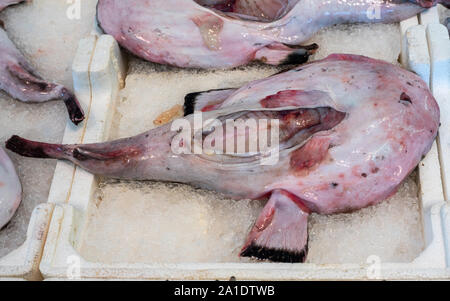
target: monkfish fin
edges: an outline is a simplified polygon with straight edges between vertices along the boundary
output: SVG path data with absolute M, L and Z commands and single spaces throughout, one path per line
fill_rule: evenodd
M 134 156 L 138 156 L 141 153 L 139 147 L 134 147 L 120 144 L 120 143 L 103 143 L 84 145 L 74 145 L 52 144 L 28 140 L 15 135 L 6 142 L 6 148 L 24 157 L 39 158 L 66 159 L 72 161 L 76 161 L 80 163 L 84 161 L 109 161 L 119 160 L 123 158 L 130 158 Z
M 6 148 L 24 157 L 67 160 L 94 174 L 104 175 L 112 177 L 119 177 L 124 173 L 136 167 L 132 164 L 142 157 L 142 147 L 138 144 L 134 147 L 133 142 L 135 138 L 118 140 L 110 142 L 79 145 L 74 144 L 70 145 L 56 144 L 51 144 L 27 140 L 18 136 L 12 136 L 6 143 Z
M 238 89 L 232 88 L 229 89 L 222 89 L 212 90 L 187 94 L 185 97 L 184 110 L 185 116 L 192 114 L 197 111 L 207 112 L 216 109 L 227 99 Z
M 74 94 L 65 88 L 63 88 L 61 92 L 61 97 L 63 100 L 66 106 L 69 116 L 70 120 L 76 125 L 77 125 L 82 122 L 85 118 L 84 112 L 79 102 Z
M 29 98 L 22 98 L 21 101 L 32 101 L 37 100 L 32 96 L 38 96 L 40 97 L 45 94 L 51 95 L 52 91 L 57 93 L 57 95 L 47 97 L 42 99 L 46 101 L 52 98 L 59 98 L 63 100 L 67 108 L 70 119 L 76 126 L 85 119 L 84 114 L 80 104 L 74 94 L 67 89 L 59 85 L 53 83 L 49 83 L 43 80 L 39 77 L 33 74 L 21 65 L 19 64 L 10 64 L 7 68 L 10 74 L 22 91 Z
M 254 59 L 270 65 L 287 65 L 302 64 L 308 61 L 309 57 L 310 56 L 315 53 L 318 48 L 318 44 L 314 44 L 306 46 L 289 46 L 279 43 L 273 43 L 257 51 L 255 55 Z
M 61 159 L 65 158 L 65 146 L 58 144 L 50 144 L 32 141 L 22 138 L 18 136 L 14 135 L 6 142 L 6 148 L 20 155 L 25 157 L 38 158 L 50 158 Z
M 289 192 L 282 190 L 276 190 L 272 194 L 248 236 L 245 244 L 239 256 L 248 257 L 253 257 L 278 262 L 303 262 L 306 258 L 308 250 L 308 233 L 307 226 L 308 222 L 309 210 L 299 198 Z

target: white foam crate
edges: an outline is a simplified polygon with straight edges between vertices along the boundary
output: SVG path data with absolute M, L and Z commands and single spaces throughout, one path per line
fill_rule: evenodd
M 13 279 L 38 280 L 42 280 L 42 276 L 39 270 L 39 266 L 41 259 L 49 227 L 52 214 L 55 206 L 54 203 L 64 203 L 68 198 L 70 194 L 70 189 L 76 169 L 73 165 L 62 162 L 58 162 L 55 171 L 55 175 L 52 182 L 52 187 L 58 187 L 51 190 L 49 197 L 48 203 L 41 204 L 35 208 L 31 216 L 24 244 L 9 254 L 0 259 L 0 280 Z M 74 85 L 75 93 L 81 104 L 85 108 L 90 109 L 91 101 L 90 88 L 87 81 L 88 75 L 86 71 L 89 67 L 91 60 L 97 37 L 95 34 L 81 41 L 73 65 Z M 83 142 L 83 137 L 86 130 L 86 126 L 76 127 L 70 121 L 66 127 L 63 139 L 64 143 L 75 142 Z
M 17 249 L 0 259 L 0 280 L 8 279 L 15 280 L 21 279 L 32 280 L 40 280 L 42 277 L 39 271 L 39 264 L 42 256 L 44 245 L 47 235 L 50 223 L 51 215 L 53 211 L 54 205 L 44 203 L 35 208 L 32 213 L 24 244 Z
M 450 114 L 446 114 L 450 107 L 448 88 L 450 78 L 442 66 L 450 63 L 450 51 L 438 50 L 450 48 L 450 41 L 441 34 L 443 26 L 434 24 L 427 27 L 427 23 L 436 23 L 432 10 L 421 16 L 412 18 L 401 23 L 401 30 L 404 37 L 402 60 L 404 66 L 419 74 L 426 82 L 430 84 L 443 112 L 441 134 L 428 155 L 419 165 L 419 178 L 421 210 L 426 248 L 412 263 L 380 263 L 379 272 L 374 274 L 370 264 L 331 264 L 237 263 L 159 264 L 131 264 L 127 263 L 109 264 L 87 261 L 77 252 L 87 221 L 89 204 L 93 199 L 93 194 L 98 185 L 96 177 L 81 169 L 67 163 L 59 163 L 51 190 L 49 201 L 55 205 L 40 267 L 41 274 L 47 279 L 65 279 L 69 278 L 94 279 L 219 279 L 228 280 L 232 275 L 240 280 L 290 280 L 313 279 L 450 279 L 450 205 L 444 201 L 449 197 L 444 197 L 448 184 L 443 185 L 442 179 L 450 179 L 450 170 L 440 163 L 446 161 L 445 143 L 450 143 L 448 136 L 450 132 L 447 126 L 450 121 Z M 104 141 L 107 136 L 110 120 L 117 96 L 124 82 L 125 70 L 120 48 L 111 36 L 103 35 L 83 41 L 87 48 L 80 47 L 80 51 L 88 52 L 83 62 L 91 61 L 88 65 L 84 64 L 85 70 L 74 73 L 78 93 L 89 98 L 89 111 L 81 137 L 70 132 L 64 141 L 74 143 L 81 141 L 85 143 Z M 83 65 L 74 63 L 74 67 Z M 418 24 L 421 19 L 424 25 Z

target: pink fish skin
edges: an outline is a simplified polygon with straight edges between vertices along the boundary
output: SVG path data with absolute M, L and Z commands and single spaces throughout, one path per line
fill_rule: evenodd
M 22 196 L 22 189 L 21 184 L 14 167 L 13 164 L 1 146 L 0 149 L 0 230 L 9 222 L 14 215 L 21 202 Z
M 300 0 L 226 0 L 212 1 L 197 0 L 196 2 L 203 5 L 226 12 L 231 12 L 254 17 L 261 21 L 273 21 L 283 16 L 291 10 Z M 429 8 L 439 3 L 443 4 L 445 6 L 449 6 L 450 1 L 446 0 L 410 0 L 409 2 L 415 3 L 425 8 Z M 350 5 L 352 3 L 358 5 L 361 3 L 357 1 L 349 1 Z M 378 1 L 378 3 L 382 3 L 384 1 Z
M 422 5 L 406 0 L 354 0 L 350 1 L 332 0 L 312 0 L 282 1 L 280 5 L 287 5 L 286 13 L 278 19 L 268 22 L 263 22 L 254 17 L 233 12 L 236 4 L 228 5 L 230 1 L 188 0 L 100 0 L 98 4 L 97 17 L 100 27 L 108 34 L 112 35 L 122 46 L 143 59 L 154 62 L 182 67 L 207 68 L 230 68 L 246 64 L 256 59 L 271 64 L 304 63 L 315 48 L 304 48 L 299 46 L 310 38 L 321 28 L 341 23 L 389 23 L 402 21 L 426 9 L 422 6 L 434 5 L 437 1 L 420 1 Z M 371 16 L 368 12 L 374 5 L 380 7 L 380 18 Z M 258 0 L 257 4 L 272 7 L 271 3 L 278 0 Z M 246 3 L 253 0 L 241 0 Z M 224 8 L 217 6 L 223 4 Z
M 175 154 L 171 147 L 178 133 L 170 130 L 169 124 L 134 137 L 105 143 L 86 145 L 56 145 L 30 141 L 14 136 L 6 144 L 7 148 L 25 156 L 69 160 L 95 174 L 124 179 L 153 180 L 181 182 L 220 192 L 234 199 L 257 199 L 271 197 L 249 236 L 242 252 L 242 256 L 251 256 L 278 261 L 302 261 L 306 255 L 307 245 L 300 229 L 307 231 L 307 217 L 310 212 L 329 214 L 351 211 L 375 204 L 391 196 L 429 150 L 438 132 L 440 117 L 439 108 L 426 84 L 415 74 L 386 62 L 356 55 L 334 54 L 323 60 L 300 66 L 286 72 L 247 84 L 239 89 L 212 91 L 187 96 L 186 109 L 204 111 L 203 119 L 245 119 L 265 117 L 280 120 L 280 150 L 278 163 L 272 166 L 260 164 L 261 154 L 233 155 L 211 155 Z M 193 124 L 193 114 L 185 118 Z M 224 138 L 234 140 L 236 134 Z
M 9 38 L 5 30 L 0 27 L 0 90 L 4 91 L 14 98 L 23 102 L 38 103 L 53 100 L 63 100 L 66 106 L 71 120 L 74 124 L 78 124 L 84 120 L 84 112 L 76 97 L 73 93 L 63 86 L 58 84 L 48 82 L 36 75 L 31 66 Z M 10 1 L 0 0 L 0 11 L 6 6 L 19 3 L 24 1 Z

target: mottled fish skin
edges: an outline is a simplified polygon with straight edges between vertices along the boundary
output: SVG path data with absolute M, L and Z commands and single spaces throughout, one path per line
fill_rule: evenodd
M 0 230 L 9 222 L 15 213 L 20 204 L 22 196 L 21 197 L 22 191 L 21 184 L 14 167 L 13 164 L 1 146 L 0 148 Z
M 134 137 L 104 143 L 85 145 L 58 145 L 29 141 L 14 135 L 6 144 L 7 148 L 24 156 L 69 160 L 94 174 L 121 179 L 156 180 L 187 183 L 199 187 L 216 191 L 235 199 L 257 199 L 271 197 L 248 237 L 241 254 L 275 261 L 294 262 L 304 261 L 307 253 L 307 220 L 310 212 L 329 214 L 352 211 L 383 201 L 396 192 L 397 188 L 429 150 L 438 132 L 440 116 L 439 108 L 425 82 L 415 74 L 386 62 L 356 55 L 334 54 L 323 60 L 301 66 L 265 79 L 252 82 L 236 90 L 207 91 L 203 97 L 191 93 L 186 99 L 199 99 L 204 107 L 193 106 L 203 111 L 203 120 L 214 119 L 223 120 L 237 115 L 244 119 L 262 116 L 279 116 L 281 137 L 285 137 L 280 146 L 279 161 L 274 165 L 260 165 L 261 154 L 234 155 L 206 154 L 177 154 L 172 151 L 172 145 L 184 144 L 182 140 L 177 139 L 178 131 L 171 131 L 171 123 Z M 184 117 L 193 125 L 194 115 Z M 199 137 L 203 137 L 209 132 L 205 128 Z M 234 141 L 234 136 L 227 133 L 225 137 Z
M 100 0 L 98 4 L 97 17 L 100 27 L 108 34 L 112 35 L 122 46 L 140 57 L 149 61 L 183 67 L 210 68 L 230 68 L 246 64 L 254 60 L 264 61 L 268 50 L 273 48 L 278 59 L 266 63 L 279 64 L 289 60 L 289 54 L 284 51 L 280 53 L 278 47 L 291 45 L 291 52 L 295 52 L 295 47 L 308 40 L 319 30 L 324 27 L 344 23 L 386 23 L 399 22 L 425 10 L 424 6 L 434 5 L 436 1 L 421 1 L 421 5 L 405 0 L 355 0 L 351 1 L 329 0 L 300 0 L 281 18 L 272 22 L 263 22 L 234 13 L 203 6 L 192 0 Z M 380 7 L 380 19 L 367 13 L 375 4 Z M 214 5 L 217 1 L 198 0 L 201 3 Z
M 330 143 L 326 151 L 326 159 L 309 168 L 299 166 L 295 156 L 309 144 L 281 150 L 279 163 L 273 166 L 261 166 L 258 157 L 243 163 L 240 157 L 189 155 L 177 155 L 172 152 L 171 143 L 178 133 L 170 130 L 171 123 L 134 137 L 100 144 L 63 146 L 33 142 L 21 142 L 14 138 L 7 144 L 8 148 L 24 155 L 34 157 L 69 159 L 92 173 L 116 178 L 183 182 L 221 192 L 236 199 L 249 198 L 256 199 L 278 189 L 287 190 L 307 202 L 313 211 L 320 213 L 332 213 L 361 208 L 387 198 L 413 169 L 430 148 L 437 134 L 439 123 L 439 108 L 427 86 L 417 75 L 389 63 L 360 56 L 334 54 L 323 60 L 308 64 L 268 78 L 249 83 L 233 93 L 215 110 L 203 113 L 203 119 L 218 118 L 245 111 L 259 112 L 328 107 L 347 115 L 344 120 L 331 130 L 314 133 L 307 141 L 325 140 Z M 193 114 L 185 118 L 193 123 Z
M 53 100 L 63 100 L 66 106 L 71 120 L 74 124 L 78 124 L 84 120 L 84 113 L 77 99 L 73 93 L 63 86 L 58 84 L 48 82 L 36 75 L 31 66 L 9 38 L 5 30 L 0 27 L 0 90 L 4 91 L 14 98 L 23 102 L 38 103 Z M 23 1 L 1 1 L 0 6 L 14 4 L 22 2 Z
M 206 5 L 220 10 L 224 7 L 222 3 L 226 4 L 225 8 L 226 8 L 228 12 L 232 12 L 255 17 L 262 21 L 270 21 L 275 20 L 283 16 L 293 8 L 300 0 L 222 0 L 215 3 L 206 3 Z M 447 0 L 410 0 L 409 2 L 415 3 L 425 8 L 429 8 L 436 5 L 438 2 L 448 7 L 450 2 Z M 349 3 L 353 3 L 360 6 L 360 1 L 352 1 L 350 0 Z M 397 2 L 395 1 L 378 1 L 378 3 L 387 2 Z M 200 0 L 196 2 L 202 3 L 202 1 Z M 402 1 L 397 1 L 398 3 Z

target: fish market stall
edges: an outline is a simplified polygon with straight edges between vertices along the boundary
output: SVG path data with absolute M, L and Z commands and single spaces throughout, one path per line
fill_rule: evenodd
M 0 147 L 13 135 L 50 143 L 77 144 L 95 143 L 129 137 L 164 125 L 184 115 L 186 107 L 185 96 L 202 91 L 236 88 L 292 68 L 279 63 L 303 63 L 310 54 L 309 62 L 321 60 L 334 53 L 363 55 L 409 69 L 419 75 L 430 88 L 441 109 L 440 132 L 429 153 L 386 201 L 354 212 L 329 215 L 310 214 L 307 223 L 309 236 L 305 263 L 279 263 L 239 256 L 247 236 L 266 205 L 268 200 L 243 199 L 236 200 L 219 193 L 184 184 L 148 181 L 115 180 L 94 175 L 69 162 L 26 158 L 7 150 L 22 184 L 22 201 L 13 218 L 0 231 L 0 279 L 50 280 L 55 279 L 178 279 L 225 280 L 396 279 L 450 279 L 450 208 L 448 196 L 450 189 L 450 77 L 450 43 L 446 26 L 449 10 L 439 5 L 399 23 L 338 25 L 325 27 L 302 44 L 310 47 L 289 47 L 280 43 L 262 48 L 255 55 L 256 63 L 243 54 L 262 44 L 259 40 L 236 51 L 227 47 L 235 42 L 232 34 L 225 50 L 219 47 L 218 34 L 224 26 L 217 18 L 194 19 L 185 24 L 200 29 L 203 40 L 188 46 L 203 48 L 205 43 L 216 55 L 215 59 L 193 56 L 191 61 L 177 55 L 184 52 L 172 45 L 159 44 L 165 54 L 160 56 L 148 52 L 148 57 L 162 63 L 178 63 L 182 67 L 197 67 L 204 64 L 218 67 L 212 70 L 177 67 L 149 62 L 132 54 L 138 47 L 125 50 L 104 29 L 114 35 L 114 24 L 98 24 L 96 14 L 97 0 L 66 1 L 56 0 L 33 0 L 6 8 L 0 14 L 9 38 L 30 64 L 28 74 L 8 67 L 2 81 L 14 79 L 29 90 L 50 88 L 38 76 L 66 87 L 55 101 L 36 104 L 22 103 L 0 90 Z M 70 122 L 66 112 L 74 109 L 72 96 L 66 91 L 73 91 L 84 113 L 84 122 L 72 111 Z M 251 7 L 234 6 L 236 20 L 249 10 L 256 14 L 246 20 L 256 19 L 261 12 Z M 277 39 L 285 33 L 270 29 L 265 39 Z M 163 37 L 163 32 L 154 31 L 155 38 Z M 221 180 L 225 183 L 230 174 L 224 173 Z M 141 30 L 130 26 L 128 33 Z M 249 31 L 248 40 L 257 39 Z M 401 101 L 412 101 L 402 94 Z M 419 9 L 409 4 L 412 12 Z M 201 4 L 211 1 L 195 0 Z M 2 1 L 9 4 L 21 1 Z M 199 168 L 191 173 L 203 172 Z M 224 70 L 231 63 L 232 69 Z
M 247 200 L 235 201 L 214 193 L 180 184 L 110 180 L 95 176 L 68 163 L 58 162 L 49 200 L 55 206 L 40 268 L 44 278 L 123 279 L 263 279 L 291 280 L 310 279 L 446 279 L 450 278 L 448 245 L 449 241 L 448 168 L 446 143 L 450 141 L 446 130 L 448 123 L 448 77 L 445 72 L 450 64 L 448 34 L 438 20 L 437 7 L 422 14 L 397 24 L 343 25 L 321 30 L 310 42 L 320 44 L 319 49 L 311 60 L 321 59 L 332 53 L 360 54 L 402 65 L 420 75 L 430 86 L 441 107 L 441 132 L 438 140 L 416 170 L 404 182 L 396 194 L 383 203 L 348 214 L 326 215 L 312 215 L 309 221 L 309 252 L 306 262 L 293 264 L 263 262 L 238 256 L 246 235 L 265 204 L 261 201 Z M 242 86 L 250 81 L 263 78 L 281 71 L 283 67 L 271 67 L 256 63 L 227 71 L 219 70 L 209 71 L 182 69 L 146 62 L 121 49 L 113 37 L 99 33 L 82 40 L 74 65 L 75 90 L 88 109 L 84 126 L 75 131 L 65 130 L 64 143 L 91 143 L 132 136 L 181 116 L 185 95 L 193 92 Z
M 96 1 L 83 0 L 79 16 L 71 11 L 71 4 L 58 0 L 40 0 L 9 7 L 0 13 L 0 17 L 10 38 L 34 68 L 37 74 L 52 81 L 61 83 L 70 89 L 73 89 L 72 72 L 72 62 L 76 53 L 78 41 L 91 32 L 94 21 Z M 0 277 L 23 277 L 34 280 L 41 278 L 38 268 L 53 206 L 47 202 L 56 162 L 22 158 L 8 151 L 21 180 L 23 192 L 22 201 L 13 219 L 0 232 Z M 41 104 L 29 104 L 20 102 L 0 91 L 0 142 L 3 148 L 6 140 L 13 134 L 19 134 L 38 139 L 45 139 L 56 143 L 62 141 L 67 121 L 67 113 L 64 105 L 60 100 Z

